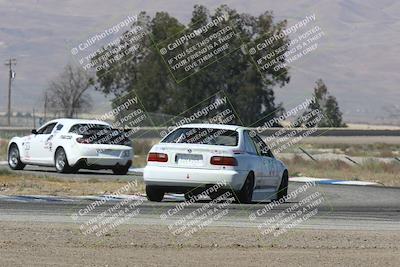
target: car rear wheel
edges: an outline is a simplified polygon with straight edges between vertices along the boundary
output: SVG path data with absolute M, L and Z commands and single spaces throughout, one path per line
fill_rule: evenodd
M 254 177 L 253 173 L 249 173 L 243 185 L 241 190 L 235 193 L 235 200 L 240 203 L 251 203 L 252 201 L 253 192 L 254 188 Z
M 288 173 L 286 170 L 283 174 L 280 186 L 279 187 L 277 195 L 277 200 L 279 200 L 285 198 L 287 196 L 288 188 Z
M 146 188 L 146 195 L 148 200 L 151 201 L 157 202 L 161 202 L 164 196 L 164 194 L 165 192 L 159 188 L 158 187 L 150 186 L 147 185 Z
M 195 195 L 193 191 L 189 191 L 185 193 L 184 192 L 184 197 L 186 201 L 191 201 L 193 197 L 194 199 Z
M 207 195 L 209 196 L 211 200 L 215 200 L 217 199 L 222 195 L 223 195 L 224 192 L 220 190 L 215 191 L 217 192 L 211 192 Z
M 128 165 L 120 166 L 121 165 L 114 166 L 112 170 L 114 174 L 119 175 L 126 175 L 128 173 L 130 166 L 130 164 L 126 164 Z
M 16 170 L 22 170 L 26 166 L 25 164 L 21 162 L 20 157 L 19 149 L 18 149 L 17 145 L 13 144 L 10 147 L 8 155 L 8 164 L 11 169 Z
M 66 154 L 63 148 L 59 148 L 56 150 L 55 157 L 55 165 L 57 172 L 62 173 L 67 173 L 72 172 L 72 169 L 69 164 L 68 161 Z

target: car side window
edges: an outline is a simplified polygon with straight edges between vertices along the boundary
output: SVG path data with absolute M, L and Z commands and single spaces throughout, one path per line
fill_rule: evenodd
M 274 158 L 274 157 L 272 153 L 268 147 L 262 139 L 257 135 L 252 138 L 252 139 L 256 147 L 257 151 L 257 152 L 259 155 L 269 157 Z
M 37 134 L 43 134 L 43 133 L 46 129 L 48 126 L 49 125 L 46 125 L 42 127 L 37 131 Z
M 57 131 L 60 131 L 63 127 L 63 125 L 62 124 L 58 124 L 56 128 Z
M 44 134 L 51 134 L 52 131 L 56 124 L 57 123 L 53 123 L 48 125 L 43 133 Z
M 256 149 L 257 153 L 257 154 L 261 156 L 262 154 L 262 148 L 260 143 L 255 137 L 251 137 L 251 139 Z
M 251 154 L 258 154 L 258 153 L 254 144 L 249 134 L 249 131 L 244 131 L 244 140 L 246 153 L 247 152 Z
M 43 127 L 38 130 L 37 134 L 50 134 L 52 131 L 56 124 L 57 123 L 52 123 L 50 124 L 49 124 Z

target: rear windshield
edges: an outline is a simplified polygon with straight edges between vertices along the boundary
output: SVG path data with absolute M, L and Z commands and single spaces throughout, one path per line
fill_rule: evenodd
M 129 130 L 114 129 L 107 125 L 97 124 L 76 124 L 71 127 L 69 132 L 77 134 L 82 135 L 86 143 L 93 144 L 107 144 L 126 145 L 130 146 L 131 145 L 129 136 L 130 138 Z
M 69 132 L 78 134 L 83 135 L 88 134 L 106 129 L 111 129 L 111 127 L 107 125 L 97 124 L 75 124 L 70 128 Z
M 231 130 L 220 129 L 202 128 L 179 128 L 174 131 L 167 136 L 161 143 L 179 143 L 202 144 L 210 145 L 233 146 L 238 146 L 238 132 Z

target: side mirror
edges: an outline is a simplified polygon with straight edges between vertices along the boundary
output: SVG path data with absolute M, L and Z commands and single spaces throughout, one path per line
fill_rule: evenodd
M 37 134 L 37 130 L 36 129 L 32 129 L 31 132 L 31 133 L 36 135 Z

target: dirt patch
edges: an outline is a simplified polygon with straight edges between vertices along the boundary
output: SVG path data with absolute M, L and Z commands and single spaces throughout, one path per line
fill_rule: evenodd
M 238 228 L 212 227 L 205 229 L 188 240 L 178 242 L 165 226 L 123 225 L 105 237 L 84 236 L 80 233 L 78 224 L 63 224 L 0 222 L 1 233 L 0 238 L 0 266 L 69 266 L 73 265 L 86 266 L 221 266 L 378 266 L 396 266 L 400 260 L 400 233 L 389 231 L 378 232 L 371 231 L 294 230 L 270 242 L 260 235 L 257 229 L 249 228 Z

